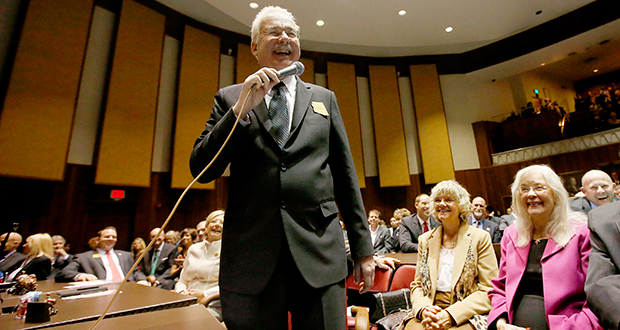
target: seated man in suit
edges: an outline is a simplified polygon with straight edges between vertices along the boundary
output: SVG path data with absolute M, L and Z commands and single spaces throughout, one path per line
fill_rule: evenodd
M 620 202 L 614 202 L 597 208 L 588 213 L 588 225 L 590 229 L 590 239 L 592 250 L 589 256 L 589 263 L 585 286 L 585 291 L 589 307 L 597 316 L 601 325 L 606 329 L 618 330 L 620 326 Z
M 0 271 L 5 272 L 12 268 L 17 264 L 23 261 L 27 256 L 17 251 L 17 249 L 21 244 L 22 240 L 22 236 L 15 232 L 11 232 L 7 238 L 7 233 L 0 235 L 0 242 L 4 242 L 6 239 L 6 244 L 3 251 L 3 255 L 0 258 Z
M 399 242 L 400 234 L 400 229 L 401 223 L 403 218 L 412 214 L 408 209 L 404 208 L 399 208 L 394 211 L 393 216 L 390 221 L 391 226 L 389 229 L 391 233 L 391 243 L 390 252 L 400 252 L 400 246 Z
M 368 220 L 371 237 L 375 254 L 380 253 L 387 253 L 391 252 L 391 236 L 389 230 L 385 227 L 380 225 L 381 217 L 381 213 L 377 210 L 369 210 Z
M 116 228 L 110 226 L 98 232 L 98 244 L 96 250 L 93 250 L 78 254 L 74 258 L 56 277 L 56 282 L 77 281 L 91 281 L 96 280 L 121 281 L 133 265 L 133 257 L 131 253 L 126 251 L 117 250 L 113 249 L 117 241 L 117 233 Z M 130 281 L 136 281 L 136 271 L 127 279 Z
M 54 279 L 70 262 L 73 258 L 73 256 L 65 251 L 66 241 L 63 236 L 59 235 L 53 235 L 52 238 L 53 243 L 54 259 L 52 265 L 52 270 L 48 278 L 49 279 Z
M 513 224 L 516 219 L 516 216 L 512 213 L 512 209 L 508 207 L 507 212 L 507 214 L 501 216 L 500 219 L 499 229 L 503 232 L 507 227 Z
M 155 241 L 151 249 L 146 251 L 143 259 L 141 260 L 139 269 L 136 273 L 138 280 L 138 284 L 159 287 L 168 290 L 172 290 L 175 284 L 174 280 L 170 278 L 171 268 L 178 253 L 175 245 L 169 244 L 164 242 L 164 233 L 162 232 L 158 235 L 160 228 L 154 228 L 150 233 L 150 239 Z
M 604 205 L 612 202 L 618 200 L 614 195 L 614 190 L 615 184 L 607 173 L 599 170 L 589 170 L 582 178 L 582 185 L 581 190 L 585 196 L 583 197 L 575 197 L 568 201 L 572 211 L 587 213 L 598 206 Z
M 486 231 L 490 234 L 493 243 L 501 243 L 502 233 L 499 229 L 499 225 L 496 223 L 487 219 L 486 202 L 482 197 L 477 197 L 472 200 L 472 210 L 473 212 L 468 221 L 469 225 L 482 229 Z
M 439 223 L 429 214 L 430 198 L 427 194 L 421 194 L 416 197 L 415 202 L 416 214 L 404 217 L 401 223 L 399 242 L 401 251 L 407 253 L 413 253 L 418 252 L 418 237 L 422 234 L 430 230 L 439 226 Z
M 196 225 L 196 228 L 198 236 L 197 241 L 196 239 L 195 243 L 202 242 L 204 241 L 205 237 L 206 220 L 203 220 Z

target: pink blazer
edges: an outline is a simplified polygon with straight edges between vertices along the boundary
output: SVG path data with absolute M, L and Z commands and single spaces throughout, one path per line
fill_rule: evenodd
M 541 260 L 542 266 L 543 286 L 545 309 L 549 330 L 573 330 L 602 329 L 597 318 L 587 306 L 584 288 L 588 264 L 588 257 L 591 251 L 590 240 L 590 234 L 586 224 L 574 223 L 575 234 L 565 247 L 558 246 L 553 240 L 549 239 Z M 489 293 L 492 304 L 492 309 L 488 317 L 489 329 L 495 329 L 495 320 L 503 314 L 507 312 L 509 324 L 513 319 L 513 302 L 520 282 L 526 267 L 530 248 L 530 244 L 523 247 L 515 247 L 518 235 L 515 226 L 512 225 L 506 228 L 501 244 L 501 258 L 499 272 L 499 277 L 491 281 L 493 288 Z

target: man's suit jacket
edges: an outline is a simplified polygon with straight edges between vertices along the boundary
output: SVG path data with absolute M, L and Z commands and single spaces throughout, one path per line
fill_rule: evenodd
M 55 279 L 58 274 L 73 260 L 74 256 L 75 255 L 69 254 L 68 254 L 67 258 L 63 258 L 62 259 L 60 255 L 55 255 L 54 258 L 54 262 L 52 266 L 52 270 L 48 277 L 48 279 L 52 280 Z
M 550 330 L 575 329 L 600 329 L 597 318 L 586 303 L 584 290 L 585 278 L 588 268 L 588 256 L 591 250 L 588 227 L 584 224 L 573 223 L 575 233 L 564 248 L 549 238 L 541 259 L 545 310 Z M 493 307 L 488 317 L 489 329 L 495 329 L 495 320 L 506 312 L 508 318 L 508 323 L 512 324 L 514 309 L 514 299 L 527 266 L 530 249 L 530 244 L 522 247 L 517 247 L 518 234 L 515 226 L 510 226 L 505 230 L 504 237 L 501 243 L 501 257 L 498 277 L 492 280 L 493 288 L 489 293 Z
M 379 225 L 376 232 L 376 237 L 373 246 L 375 254 L 376 253 L 382 254 L 391 252 L 391 237 L 389 229 L 383 226 Z
M 104 280 L 106 279 L 106 271 L 101 258 L 105 257 L 105 255 L 101 255 L 96 251 L 91 250 L 86 252 L 75 255 L 75 257 L 56 277 L 56 281 L 59 282 L 74 281 L 75 276 L 82 273 L 93 274 L 99 279 Z M 114 250 L 119 260 L 120 265 L 124 275 L 126 275 L 133 265 L 134 261 L 132 254 L 130 252 L 119 250 Z M 130 281 L 137 281 L 136 271 L 127 279 Z
M 1 262 L 0 263 L 0 271 L 5 272 L 5 273 L 9 270 L 14 268 L 17 265 L 21 264 L 21 263 L 26 257 L 26 255 L 16 251 Z
M 491 280 L 497 276 L 498 272 L 497 261 L 490 238 L 483 230 L 462 223 L 458 232 L 457 244 L 454 250 L 454 260 L 451 284 L 451 304 L 446 309 L 459 326 L 478 314 L 486 314 L 491 308 L 491 303 L 487 294 L 491 287 Z M 407 318 L 412 319 L 423 308 L 434 304 L 437 289 L 438 269 L 442 244 L 443 228 L 441 226 L 423 234 L 419 238 L 419 257 L 415 279 L 411 285 L 412 291 L 411 295 L 412 309 Z
M 618 330 L 620 326 L 620 201 L 594 208 L 588 215 L 588 219 L 592 249 L 589 258 L 589 265 L 585 288 L 588 303 L 593 312 L 597 315 L 604 328 Z
M 569 204 L 572 210 L 578 212 L 582 212 L 588 214 L 592 209 L 591 205 L 587 197 L 583 196 L 584 197 L 576 197 L 569 199 Z M 613 197 L 613 202 L 618 201 L 620 200 L 619 198 Z
M 407 253 L 412 253 L 418 251 L 418 237 L 424 233 L 423 229 L 419 222 L 419 217 L 415 214 L 410 216 L 404 217 L 401 223 L 400 232 L 399 243 L 401 251 Z M 439 223 L 431 216 L 429 216 L 430 222 L 430 226 L 429 230 L 433 229 L 439 226 Z
M 338 282 L 347 277 L 345 245 L 338 217 L 339 211 L 346 226 L 353 260 L 372 255 L 373 251 L 365 212 L 343 122 L 339 111 L 334 93 L 321 87 L 303 82 L 297 77 L 295 104 L 289 137 L 282 150 L 274 139 L 275 129 L 269 117 L 264 100 L 249 113 L 249 122 L 240 122 L 227 145 L 213 165 L 199 181 L 208 182 L 220 176 L 230 163 L 229 192 L 223 233 L 220 287 L 230 292 L 245 294 L 256 294 L 262 291 L 273 273 L 282 248 L 288 248 L 300 272 L 308 284 L 317 288 Z M 196 142 L 190 160 L 191 173 L 195 176 L 210 162 L 229 134 L 236 118 L 231 109 L 238 99 L 242 85 L 235 85 L 222 89 L 216 94 L 214 108 L 203 132 Z
M 391 227 L 387 229 L 391 232 L 391 237 L 388 243 L 389 243 L 389 252 L 400 252 L 400 246 L 399 242 L 400 234 L 400 226 L 396 228 Z
M 481 222 L 483 226 L 484 230 L 486 230 L 491 236 L 493 244 L 494 243 L 501 243 L 502 233 L 499 229 L 499 225 L 496 223 L 487 219 L 481 219 Z M 470 215 L 468 222 L 469 225 L 472 225 L 474 219 L 475 219 L 473 215 Z
M 154 276 L 156 277 L 159 282 L 162 289 L 171 290 L 174 288 L 175 282 L 170 276 L 171 268 L 174 264 L 174 260 L 178 255 L 178 251 L 175 245 L 164 243 L 157 263 Z M 146 277 L 150 275 L 152 267 L 153 249 L 152 248 L 145 252 L 144 258 L 141 260 L 139 270 L 135 272 L 137 281 L 142 280 L 146 280 Z
M 500 218 L 500 222 L 499 227 L 500 231 L 504 231 L 507 227 L 513 224 L 516 219 L 516 217 L 513 212 L 509 214 L 503 215 Z

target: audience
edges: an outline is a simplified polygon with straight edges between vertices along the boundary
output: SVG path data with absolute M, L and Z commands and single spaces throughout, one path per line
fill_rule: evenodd
M 53 245 L 54 257 L 52 265 L 52 271 L 48 278 L 50 279 L 54 279 L 56 275 L 62 271 L 69 263 L 72 259 L 73 255 L 68 254 L 65 249 L 66 245 L 66 240 L 62 236 L 58 235 L 54 235 L 52 238 Z
M 45 233 L 46 234 L 36 234 L 28 237 L 23 247 L 23 251 L 26 256 L 21 263 L 17 263 L 11 268 L 6 271 L 7 276 L 5 280 L 8 282 L 12 281 L 20 275 L 25 274 L 35 274 L 38 281 L 46 280 L 50 274 L 52 269 L 53 251 L 53 244 L 51 236 Z
M 390 253 L 392 248 L 391 245 L 391 236 L 389 230 L 385 227 L 380 225 L 381 219 L 381 213 L 377 210 L 371 210 L 368 214 L 368 218 L 369 228 L 374 249 L 375 254 Z
M 418 214 L 415 214 L 404 217 L 401 223 L 401 227 L 399 241 L 400 248 L 402 252 L 409 253 L 418 252 L 418 237 L 424 233 L 439 226 L 439 224 L 429 212 L 430 198 L 427 194 L 421 194 L 416 197 L 414 205 Z
M 224 217 L 224 211 L 217 210 L 210 213 L 206 218 L 205 235 L 205 240 L 192 245 L 189 248 L 188 254 L 185 259 L 182 271 L 178 282 L 175 286 L 175 292 L 192 295 L 197 297 L 199 301 L 203 301 L 213 295 L 219 293 L 219 286 L 220 256 L 222 232 Z M 216 299 L 206 307 L 219 321 L 222 321 L 221 307 L 219 299 Z
M 493 243 L 498 243 L 501 241 L 502 233 L 499 229 L 499 225 L 496 223 L 487 219 L 487 205 L 485 200 L 481 197 L 477 197 L 473 199 L 471 204 L 472 208 L 472 213 L 469 217 L 468 224 L 475 227 L 482 229 L 488 232 L 491 236 Z
M 513 224 L 516 219 L 516 215 L 512 212 L 512 208 L 508 208 L 507 210 L 507 214 L 501 216 L 500 219 L 499 230 L 503 233 L 504 230 L 509 226 Z
M 170 274 L 170 278 L 174 279 L 178 278 L 183 267 L 183 264 L 188 254 L 189 249 L 192 244 L 197 240 L 197 231 L 193 228 L 185 228 L 181 233 L 181 239 L 177 247 L 177 256 L 174 261 L 174 265 L 172 265 Z
M 440 182 L 433 188 L 430 196 L 432 213 L 442 225 L 419 236 L 417 272 L 414 281 L 411 285 L 411 297 L 412 309 L 404 320 L 405 330 L 426 329 L 474 329 L 472 322 L 478 323 L 477 316 L 490 312 L 491 304 L 487 293 L 491 288 L 491 280 L 497 276 L 498 268 L 490 236 L 486 231 L 467 225 L 468 216 L 471 212 L 471 207 L 469 193 L 454 180 Z
M 400 252 L 400 242 L 399 244 L 400 236 L 400 226 L 404 217 L 412 215 L 408 209 L 404 208 L 399 208 L 394 211 L 393 216 L 390 221 L 390 225 L 391 225 L 389 229 L 391 234 L 391 240 L 390 245 L 391 247 L 390 252 Z
M 115 227 L 106 227 L 98 233 L 99 235 L 97 239 L 98 244 L 95 250 L 88 251 L 83 253 L 77 254 L 73 260 L 56 276 L 56 281 L 60 282 L 79 281 L 92 281 L 98 279 L 112 281 L 121 281 L 133 265 L 134 261 L 131 253 L 124 251 L 114 249 L 117 241 L 117 232 Z M 128 277 L 128 281 L 136 281 L 136 271 Z
M 181 237 L 180 233 L 178 231 L 172 230 L 170 230 L 166 232 L 164 236 L 164 242 L 168 244 L 175 245 L 175 247 L 178 243 Z
M 198 233 L 198 238 L 196 242 L 202 242 L 205 238 L 205 229 L 207 221 L 205 220 L 203 220 L 196 225 L 197 235 Z
M 589 265 L 586 280 L 585 289 L 588 305 L 599 319 L 602 326 L 606 329 L 618 330 L 620 326 L 620 229 L 618 225 L 620 221 L 620 202 L 615 202 L 593 210 L 588 214 L 592 251 L 589 256 Z
M 587 213 L 595 207 L 610 203 L 613 201 L 618 200 L 614 195 L 615 184 L 607 173 L 599 170 L 589 170 L 582 178 L 582 186 L 581 190 L 585 196 L 572 198 L 569 203 L 572 210 Z
M 582 214 L 571 211 L 568 202 L 568 194 L 559 176 L 547 165 L 533 165 L 519 170 L 511 187 L 513 210 L 517 218 L 514 224 L 506 228 L 501 245 L 501 256 L 499 276 L 492 281 L 493 288 L 489 293 L 493 307 L 488 317 L 489 329 L 512 329 L 511 325 L 537 330 L 542 329 L 599 329 L 598 320 L 586 304 L 584 286 L 588 265 L 588 256 L 591 250 L 588 227 Z
M 157 287 L 168 290 L 172 290 L 175 284 L 174 280 L 170 278 L 171 267 L 174 265 L 175 259 L 178 254 L 175 245 L 169 244 L 164 242 L 164 233 L 158 228 L 154 228 L 150 233 L 150 240 L 154 242 L 151 248 L 145 252 L 144 257 L 141 261 L 139 270 L 135 272 L 138 284 Z
M 25 255 L 17 251 L 22 242 L 22 236 L 18 233 L 12 231 L 9 235 L 7 240 L 7 233 L 0 235 L 0 242 L 6 242 L 3 252 L 3 256 L 0 260 L 0 271 L 5 273 L 10 269 L 11 269 L 25 259 L 26 257 Z

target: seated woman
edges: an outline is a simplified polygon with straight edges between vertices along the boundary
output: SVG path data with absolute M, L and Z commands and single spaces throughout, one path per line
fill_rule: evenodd
M 486 320 L 482 315 L 490 311 L 491 303 L 487 294 L 491 287 L 491 279 L 497 277 L 498 267 L 489 232 L 467 225 L 467 220 L 472 211 L 468 192 L 454 180 L 440 182 L 431 190 L 431 207 L 433 216 L 442 224 L 438 227 L 419 236 L 417 272 L 411 286 L 412 311 L 403 320 L 405 330 L 424 329 L 486 329 Z
M 219 284 L 220 256 L 222 232 L 224 217 L 224 211 L 220 210 L 216 210 L 209 214 L 206 220 L 206 239 L 202 242 L 190 246 L 185 260 L 183 266 L 179 280 L 175 287 L 175 292 L 197 296 L 199 301 L 219 293 Z M 207 309 L 220 321 L 222 321 L 221 308 L 219 298 L 208 304 Z
M 174 279 L 178 278 L 183 267 L 183 264 L 188 254 L 189 248 L 196 240 L 198 236 L 196 229 L 192 228 L 186 228 L 180 233 L 181 238 L 178 245 L 177 249 L 178 255 L 175 259 L 175 264 L 171 268 L 171 272 L 170 277 Z
M 517 327 L 527 327 L 532 330 L 547 329 L 555 330 L 564 329 L 600 329 L 597 318 L 587 306 L 584 286 L 588 264 L 588 256 L 591 250 L 589 232 L 584 216 L 579 213 L 572 212 L 568 203 L 568 195 L 558 175 L 547 165 L 533 165 L 519 170 L 511 187 L 513 211 L 517 218 L 514 224 L 506 228 L 501 244 L 501 256 L 499 277 L 492 281 L 493 288 L 489 293 L 493 307 L 488 317 L 489 329 L 513 329 Z
M 21 274 L 35 274 L 38 281 L 46 280 L 50 274 L 52 269 L 53 251 L 53 242 L 51 236 L 45 233 L 46 234 L 36 234 L 28 237 L 23 247 L 23 253 L 27 255 L 23 262 L 16 264 L 13 268 L 8 270 L 6 281 L 12 281 Z
M 140 237 L 136 237 L 138 238 L 135 238 L 131 245 L 131 249 L 130 249 L 133 256 L 134 261 L 137 260 L 140 254 L 146 248 L 146 244 L 144 240 Z M 97 249 L 95 247 L 93 250 Z

